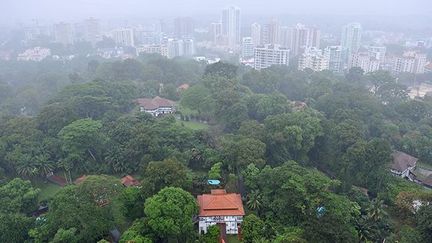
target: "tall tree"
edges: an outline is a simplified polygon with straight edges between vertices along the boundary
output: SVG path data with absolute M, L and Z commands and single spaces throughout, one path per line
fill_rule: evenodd
M 175 239 L 179 242 L 186 242 L 187 236 L 191 236 L 194 229 L 193 224 L 192 217 L 198 213 L 198 207 L 195 198 L 189 193 L 179 188 L 172 187 L 168 187 L 163 189 L 158 193 L 152 197 L 146 200 L 144 208 L 145 213 L 148 219 L 148 225 L 160 239 Z

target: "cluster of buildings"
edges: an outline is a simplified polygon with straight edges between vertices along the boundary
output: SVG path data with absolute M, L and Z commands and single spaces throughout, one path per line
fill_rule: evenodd
M 28 49 L 22 53 L 18 54 L 17 60 L 20 61 L 41 61 L 46 58 L 50 56 L 51 56 L 51 50 L 47 48 L 37 47 L 33 47 L 35 48 Z
M 342 73 L 354 67 L 359 67 L 367 73 L 379 70 L 385 70 L 395 73 L 407 72 L 419 74 L 429 70 L 424 68 L 427 64 L 426 55 L 418 51 L 410 51 L 398 56 L 388 54 L 383 44 L 391 40 L 403 41 L 405 37 L 385 32 L 373 31 L 363 31 L 361 24 L 357 23 L 350 23 L 342 27 L 340 38 L 321 33 L 320 29 L 315 26 L 309 26 L 299 23 L 292 26 L 283 25 L 278 19 L 272 19 L 265 23 L 252 23 L 247 32 L 242 24 L 241 10 L 237 7 L 231 6 L 221 11 L 219 20 L 209 25 L 200 23 L 189 17 L 179 17 L 168 20 L 160 20 L 148 25 L 122 25 L 102 26 L 101 21 L 94 18 L 90 18 L 75 24 L 61 22 L 49 27 L 38 26 L 24 29 L 26 41 L 36 40 L 42 36 L 49 37 L 52 41 L 66 46 L 83 41 L 91 43 L 97 50 L 97 55 L 107 58 L 127 58 L 137 56 L 141 54 L 159 54 L 168 58 L 183 57 L 194 57 L 198 54 L 214 57 L 240 54 L 240 62 L 259 70 L 274 65 L 297 65 L 299 70 L 310 69 L 317 71 L 329 70 L 336 73 Z M 423 48 L 432 47 L 432 38 L 427 40 L 407 42 L 405 47 L 418 47 Z M 10 53 L 0 53 L 1 59 L 10 59 Z M 23 54 L 20 60 L 31 60 L 30 54 Z M 375 45 L 362 45 L 362 37 L 367 40 Z M 112 43 L 110 47 L 95 45 L 102 42 Z M 324 45 L 321 41 L 322 37 L 330 45 Z

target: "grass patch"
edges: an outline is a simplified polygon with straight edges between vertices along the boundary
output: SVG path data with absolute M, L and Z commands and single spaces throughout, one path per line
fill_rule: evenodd
M 208 129 L 209 126 L 207 124 L 191 121 L 177 121 L 179 122 L 186 127 L 191 129 L 194 130 L 204 130 Z
M 227 243 L 239 243 L 242 241 L 238 240 L 238 236 L 236 235 L 227 235 Z
M 37 182 L 33 182 L 34 186 L 40 189 L 39 197 L 38 198 L 39 202 L 48 200 L 52 198 L 61 188 L 61 187 L 57 185 L 50 182 L 40 181 L 35 181 Z
M 418 167 L 428 170 L 432 170 L 432 165 L 428 163 L 423 163 L 425 162 L 418 161 L 417 164 Z

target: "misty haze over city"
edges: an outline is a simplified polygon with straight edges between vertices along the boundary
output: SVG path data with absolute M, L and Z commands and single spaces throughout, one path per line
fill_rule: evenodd
M 0 0 L 0 243 L 66 243 L 309 243 L 432 243 L 432 0 L 213 0 Z

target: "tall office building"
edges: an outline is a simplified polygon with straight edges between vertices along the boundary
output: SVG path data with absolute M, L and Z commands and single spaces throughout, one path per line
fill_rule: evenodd
M 257 23 L 253 23 L 251 26 L 251 35 L 252 41 L 255 47 L 256 46 L 261 45 L 261 25 Z
M 68 45 L 73 44 L 73 30 L 71 24 L 62 22 L 57 24 L 54 27 L 54 33 L 55 41 L 64 45 Z
M 241 56 L 244 58 L 250 58 L 254 56 L 254 50 L 255 44 L 254 46 L 253 39 L 250 37 L 243 37 L 242 40 L 242 52 Z
M 329 70 L 335 73 L 338 73 L 342 71 L 342 53 L 341 46 L 328 46 L 325 50 L 329 58 Z
M 133 29 L 128 28 L 124 28 L 122 29 L 117 29 L 113 31 L 112 32 L 112 36 L 116 44 L 122 46 L 133 46 L 135 45 L 134 40 L 134 33 Z
M 303 70 L 307 68 L 312 69 L 312 70 L 317 72 L 330 69 L 329 68 L 329 52 L 324 51 L 324 53 L 322 50 L 315 47 L 309 47 L 305 49 L 305 50 L 299 58 L 299 63 L 298 68 L 299 70 Z
M 174 33 L 175 37 L 180 38 L 189 38 L 193 37 L 195 26 L 194 20 L 190 17 L 181 17 L 174 19 Z
M 341 39 L 341 43 L 343 55 L 344 62 L 348 62 L 350 57 L 359 51 L 361 44 L 361 36 L 362 28 L 360 24 L 358 23 L 351 23 L 344 26 L 343 26 Z
M 254 67 L 256 70 L 260 70 L 266 68 L 267 68 L 273 65 L 281 65 L 288 66 L 289 64 L 289 49 L 283 48 L 278 45 L 268 45 L 270 44 L 263 46 L 255 47 L 254 52 Z
M 222 33 L 226 39 L 226 43 L 230 48 L 235 49 L 238 45 L 240 42 L 241 33 L 240 30 L 240 9 L 232 6 L 227 8 L 222 11 Z
M 262 31 L 261 37 L 262 41 L 262 44 L 270 44 L 274 45 L 275 44 L 279 44 L 280 40 L 279 38 L 280 32 L 280 27 L 279 23 L 275 18 L 268 23 L 263 26 Z

